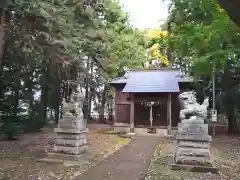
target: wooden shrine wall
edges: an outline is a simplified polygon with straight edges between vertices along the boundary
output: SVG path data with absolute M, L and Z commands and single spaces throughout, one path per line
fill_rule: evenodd
M 134 93 L 133 97 L 134 99 L 134 122 L 135 126 L 150 126 L 149 116 L 150 117 L 149 111 L 149 107 L 142 105 L 143 100 L 144 101 L 161 101 L 160 105 L 157 105 L 153 107 L 153 126 L 167 126 L 167 109 L 168 93 Z M 115 122 L 118 123 L 125 123 L 129 124 L 130 122 L 130 109 L 131 97 L 132 97 L 130 93 L 123 93 L 122 91 L 124 87 L 124 85 L 119 85 L 119 86 L 115 88 Z M 177 126 L 178 122 L 180 122 L 179 118 L 180 106 L 178 98 L 178 93 L 172 93 L 171 95 L 171 99 L 172 109 L 171 107 L 172 126 Z
M 122 91 L 124 87 L 124 85 L 120 85 L 115 88 L 115 122 L 118 123 L 125 123 L 129 124 L 130 122 L 130 93 L 123 93 Z
M 140 93 L 134 95 L 135 108 L 134 107 L 135 114 L 134 112 L 135 120 L 135 126 L 140 126 L 138 127 L 145 126 L 150 126 L 150 108 L 145 106 L 140 102 L 145 101 L 160 101 L 160 104 L 153 107 L 153 126 L 167 126 L 167 109 L 168 93 L 158 93 L 140 94 Z M 171 111 L 172 122 L 172 126 L 177 126 L 178 122 L 180 121 L 179 118 L 180 107 L 178 99 L 178 93 L 172 93 L 171 95 L 172 103 L 171 101 L 172 106 Z

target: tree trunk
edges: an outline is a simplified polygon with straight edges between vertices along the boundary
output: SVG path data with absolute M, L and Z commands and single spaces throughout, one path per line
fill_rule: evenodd
M 4 48 L 4 44 L 5 30 L 5 11 L 4 9 L 0 9 L 0 68 L 2 64 L 2 60 Z
M 104 119 L 105 113 L 105 109 L 106 99 L 107 85 L 105 85 L 102 93 L 101 99 L 101 103 L 99 111 L 99 120 L 100 122 L 104 122 L 105 124 L 105 117 Z
M 66 101 L 66 85 L 63 81 L 67 79 L 67 77 L 66 68 L 62 68 L 61 66 L 60 76 L 59 74 L 60 80 L 60 89 L 59 93 L 60 91 L 59 102 L 59 106 L 57 110 L 56 109 L 55 119 L 57 124 L 59 120 L 59 118 L 62 118 L 62 111 L 60 109 L 62 105 L 62 103 L 65 98 Z
M 49 86 L 45 85 L 43 86 L 42 87 L 41 93 L 40 106 L 41 106 L 40 113 L 41 111 L 40 115 L 40 119 L 41 117 L 44 121 L 45 122 L 46 122 L 47 108 L 48 99 L 47 101 L 48 97 L 48 87 Z
M 18 115 L 19 99 L 19 87 L 16 87 L 15 91 L 14 102 L 13 115 L 16 116 Z
M 109 119 L 108 120 L 112 122 L 113 120 L 113 102 L 111 98 L 108 102 L 108 115 Z
M 52 121 L 53 117 L 53 109 L 51 109 L 50 112 L 50 118 Z
M 85 91 L 86 89 L 85 94 L 85 98 L 83 104 L 83 110 L 84 118 L 89 119 L 90 117 L 89 113 L 90 115 L 89 108 L 89 87 L 88 83 L 89 85 L 88 81 L 85 86 Z
M 231 98 L 227 95 L 226 100 L 227 101 L 226 104 L 225 109 L 226 107 L 226 113 L 228 121 L 228 133 L 231 134 L 238 134 L 239 132 L 239 128 L 236 118 L 235 111 L 235 107 L 234 103 Z
M 32 75 L 33 77 L 33 71 L 31 71 L 27 74 L 30 74 L 27 76 L 29 76 L 26 83 L 26 86 L 28 90 L 27 89 L 28 103 L 29 108 L 28 109 L 28 113 L 31 118 L 33 118 L 34 114 L 33 105 L 34 107 L 34 100 L 33 85 L 33 80 Z
M 225 94 L 224 104 L 225 106 L 225 110 L 228 120 L 228 133 L 231 134 L 235 134 L 239 133 L 239 128 L 236 120 L 235 109 L 235 104 L 234 97 L 236 94 L 236 89 L 234 88 L 230 88 L 230 86 L 233 80 L 232 81 L 231 65 L 231 61 L 228 60 L 226 64 L 225 63 L 224 71 L 223 86 Z
M 89 88 L 91 83 L 91 79 L 88 73 L 87 76 L 85 79 L 85 97 L 84 101 L 83 108 L 84 117 L 87 119 L 91 118 L 90 117 L 89 106 Z M 87 61 L 87 65 L 86 70 L 89 74 L 90 68 L 90 57 L 88 57 Z
M 15 90 L 14 103 L 13 114 L 14 116 L 18 116 L 19 108 L 19 101 L 20 91 L 19 93 L 21 84 L 20 73 L 21 69 L 18 63 L 17 65 L 17 71 L 15 75 L 16 75 L 16 83 Z
M 34 116 L 34 108 L 33 110 L 34 106 L 34 99 L 33 90 L 33 86 L 31 86 L 30 88 L 29 86 L 28 92 L 29 90 L 28 94 L 29 92 L 29 97 L 28 101 L 29 105 L 28 113 L 31 118 L 35 117 Z
M 100 123 L 104 123 L 105 121 L 104 115 L 104 111 L 105 105 L 104 107 L 105 103 L 104 105 L 102 103 L 99 110 L 99 121 Z
M 43 81 L 41 85 L 41 91 L 40 108 L 41 108 L 40 111 L 40 117 L 44 124 L 46 123 L 47 117 L 46 119 L 47 115 L 48 99 L 48 88 L 49 90 L 48 86 L 49 76 L 50 67 L 51 63 L 49 62 L 46 69 L 44 67 L 42 70 L 42 75 L 45 76 Z
M 58 85 L 58 87 L 57 87 L 55 95 L 56 93 L 56 102 L 54 110 L 55 112 L 55 119 L 54 117 L 56 124 L 58 124 L 60 112 L 60 107 L 62 99 L 62 92 L 61 83 L 59 80 Z
M 55 108 L 55 114 L 53 115 L 55 115 L 54 119 L 56 124 L 58 124 L 60 115 L 60 96 L 57 100 Z
M 3 83 L 4 85 L 3 78 L 3 68 L 4 67 L 0 66 L 0 85 L 1 83 L 0 90 L 0 100 L 4 98 L 4 88 Z
M 92 110 L 91 112 L 92 108 L 92 104 L 93 98 L 94 89 L 90 87 L 89 95 L 88 106 L 88 110 L 89 114 L 88 115 L 91 120 L 92 117 L 92 113 L 91 115 Z
M 91 62 L 90 67 L 90 82 L 89 91 L 88 106 L 88 116 L 89 120 L 91 117 L 92 103 L 93 98 L 94 88 L 92 87 L 93 77 L 93 62 Z

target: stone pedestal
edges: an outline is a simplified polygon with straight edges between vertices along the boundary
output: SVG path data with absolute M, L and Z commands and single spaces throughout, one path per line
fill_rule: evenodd
M 86 130 L 76 130 L 66 131 L 65 129 L 59 128 L 54 129 L 54 130 L 57 134 L 57 136 L 55 140 L 55 144 L 53 150 L 55 152 L 67 154 L 78 155 L 86 151 L 87 148 L 86 143 L 87 143 L 86 136 Z
M 179 123 L 178 126 L 178 133 L 176 137 L 177 143 L 176 152 L 174 158 L 174 164 L 172 165 L 172 169 L 175 170 L 186 169 L 191 171 L 204 172 L 208 172 L 217 173 L 217 170 L 213 165 L 211 158 L 210 148 L 211 136 L 208 135 L 208 125 L 203 123 L 203 121 L 199 121 L 199 123 Z
M 53 150 L 54 151 L 50 153 L 49 152 L 47 157 L 40 160 L 41 161 L 51 163 L 62 163 L 68 166 L 81 165 L 85 163 L 90 159 L 93 157 L 90 153 L 85 153 L 87 150 L 87 139 L 86 141 L 87 135 L 86 120 L 83 119 L 83 115 L 81 114 L 74 116 L 70 114 L 66 113 L 63 117 L 63 118 L 59 120 L 58 128 L 55 128 L 54 131 L 56 134 L 55 142 Z M 84 153 L 84 157 L 82 154 Z
M 49 153 L 47 158 L 42 159 L 42 161 L 51 162 L 58 162 L 76 165 L 82 164 L 81 159 L 85 159 L 80 155 L 85 152 L 86 152 L 87 148 L 87 143 L 86 136 L 87 130 L 86 125 L 86 121 L 83 117 L 82 107 L 84 95 L 80 92 L 78 87 L 75 92 L 72 93 L 68 102 L 65 99 L 63 102 L 62 113 L 62 117 L 59 121 L 58 128 L 53 129 L 56 134 L 55 142 L 53 150 L 53 153 Z
M 59 153 L 63 153 L 67 154 L 78 155 L 86 151 L 87 148 L 86 143 L 87 143 L 86 136 L 87 131 L 86 126 L 86 122 L 83 118 L 81 114 L 77 116 L 73 116 L 69 114 L 67 114 L 59 121 L 58 128 L 55 128 L 54 131 L 57 135 L 55 141 L 55 143 L 53 151 Z
M 83 118 L 83 114 L 82 110 L 84 98 L 85 96 L 81 90 L 80 81 L 72 81 L 70 80 L 65 82 L 68 88 L 69 92 L 71 92 L 70 97 L 66 99 L 63 99 L 62 107 L 61 111 L 62 113 L 62 117 L 58 123 L 58 128 L 55 128 L 54 131 L 56 135 L 54 147 L 52 153 L 48 153 L 48 157 L 40 160 L 46 162 L 53 162 L 62 163 L 70 165 L 79 165 L 85 163 L 88 158 L 91 157 L 91 153 L 87 155 L 82 155 L 87 149 L 87 142 L 86 138 L 87 134 L 87 124 L 86 119 Z

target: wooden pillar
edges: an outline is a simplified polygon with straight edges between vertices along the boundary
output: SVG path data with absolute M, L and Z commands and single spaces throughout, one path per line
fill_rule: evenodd
M 134 96 L 131 92 L 131 96 L 130 111 L 130 133 L 134 133 Z
M 150 125 L 152 128 L 153 120 L 153 109 L 151 104 L 150 109 Z
M 168 130 L 168 134 L 171 134 L 172 126 L 172 113 L 171 115 L 172 112 L 171 103 L 172 105 L 171 100 L 171 93 L 168 94 L 167 109 L 167 116 L 168 122 L 167 126 Z
M 114 110 L 115 114 L 113 118 L 114 118 L 113 121 L 113 126 L 115 126 L 117 119 L 118 115 L 117 114 L 117 108 L 118 106 L 116 102 L 116 97 L 115 95 L 115 99 L 114 104 L 115 102 Z

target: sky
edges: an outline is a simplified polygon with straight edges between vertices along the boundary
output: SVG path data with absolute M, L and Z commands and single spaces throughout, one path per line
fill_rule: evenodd
M 131 24 L 135 27 L 140 29 L 149 28 L 158 28 L 160 24 L 161 19 L 162 21 L 166 19 L 168 14 L 168 5 L 167 1 L 163 3 L 162 0 L 118 0 L 121 2 L 119 3 L 123 5 L 125 11 L 129 12 L 130 14 Z

